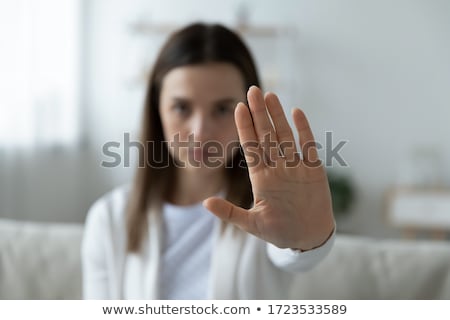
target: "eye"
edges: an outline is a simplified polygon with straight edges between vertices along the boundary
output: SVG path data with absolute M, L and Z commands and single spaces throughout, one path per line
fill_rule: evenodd
M 182 102 L 177 102 L 173 104 L 172 110 L 176 113 L 181 116 L 186 116 L 188 115 L 190 111 L 189 107 L 186 103 Z
M 231 105 L 227 104 L 220 104 L 216 106 L 214 112 L 217 116 L 225 116 L 233 114 L 234 109 Z

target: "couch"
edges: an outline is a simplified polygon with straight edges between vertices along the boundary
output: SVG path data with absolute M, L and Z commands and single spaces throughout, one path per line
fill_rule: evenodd
M 302 274 L 300 285 L 296 287 L 296 295 L 300 299 L 450 299 L 450 243 L 427 240 L 412 241 L 395 239 L 378 240 L 359 236 L 352 236 L 337 233 L 335 246 L 329 256 L 314 269 Z M 83 225 L 23 222 L 4 219 L 0 219 L 0 299 L 81 299 L 81 276 L 80 247 L 83 230 Z

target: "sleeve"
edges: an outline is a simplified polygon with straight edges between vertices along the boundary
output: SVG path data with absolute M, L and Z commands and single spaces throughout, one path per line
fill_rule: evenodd
M 110 299 L 110 290 L 109 286 L 106 254 L 107 248 L 107 220 L 108 216 L 107 207 L 105 201 L 100 199 L 92 206 L 87 215 L 82 244 L 81 248 L 82 266 L 82 277 L 83 299 Z
M 267 253 L 272 263 L 279 268 L 286 271 L 295 272 L 302 272 L 310 270 L 323 260 L 331 250 L 334 244 L 336 235 L 336 226 L 331 235 L 323 245 L 317 248 L 303 252 L 290 249 L 291 248 L 283 249 L 279 248 L 271 243 L 267 243 Z

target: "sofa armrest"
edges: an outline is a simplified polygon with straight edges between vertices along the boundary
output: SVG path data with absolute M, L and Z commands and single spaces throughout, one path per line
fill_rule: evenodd
M 4 219 L 0 219 L 0 299 L 81 299 L 81 268 L 80 247 L 83 229 L 82 225 L 24 222 Z

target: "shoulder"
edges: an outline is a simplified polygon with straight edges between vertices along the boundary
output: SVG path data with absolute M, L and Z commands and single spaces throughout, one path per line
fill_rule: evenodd
M 115 188 L 103 195 L 94 202 L 87 213 L 86 222 L 86 226 L 87 228 L 95 226 L 98 228 L 104 228 L 107 226 L 113 226 L 122 225 L 125 220 L 125 210 L 131 186 L 129 183 Z

